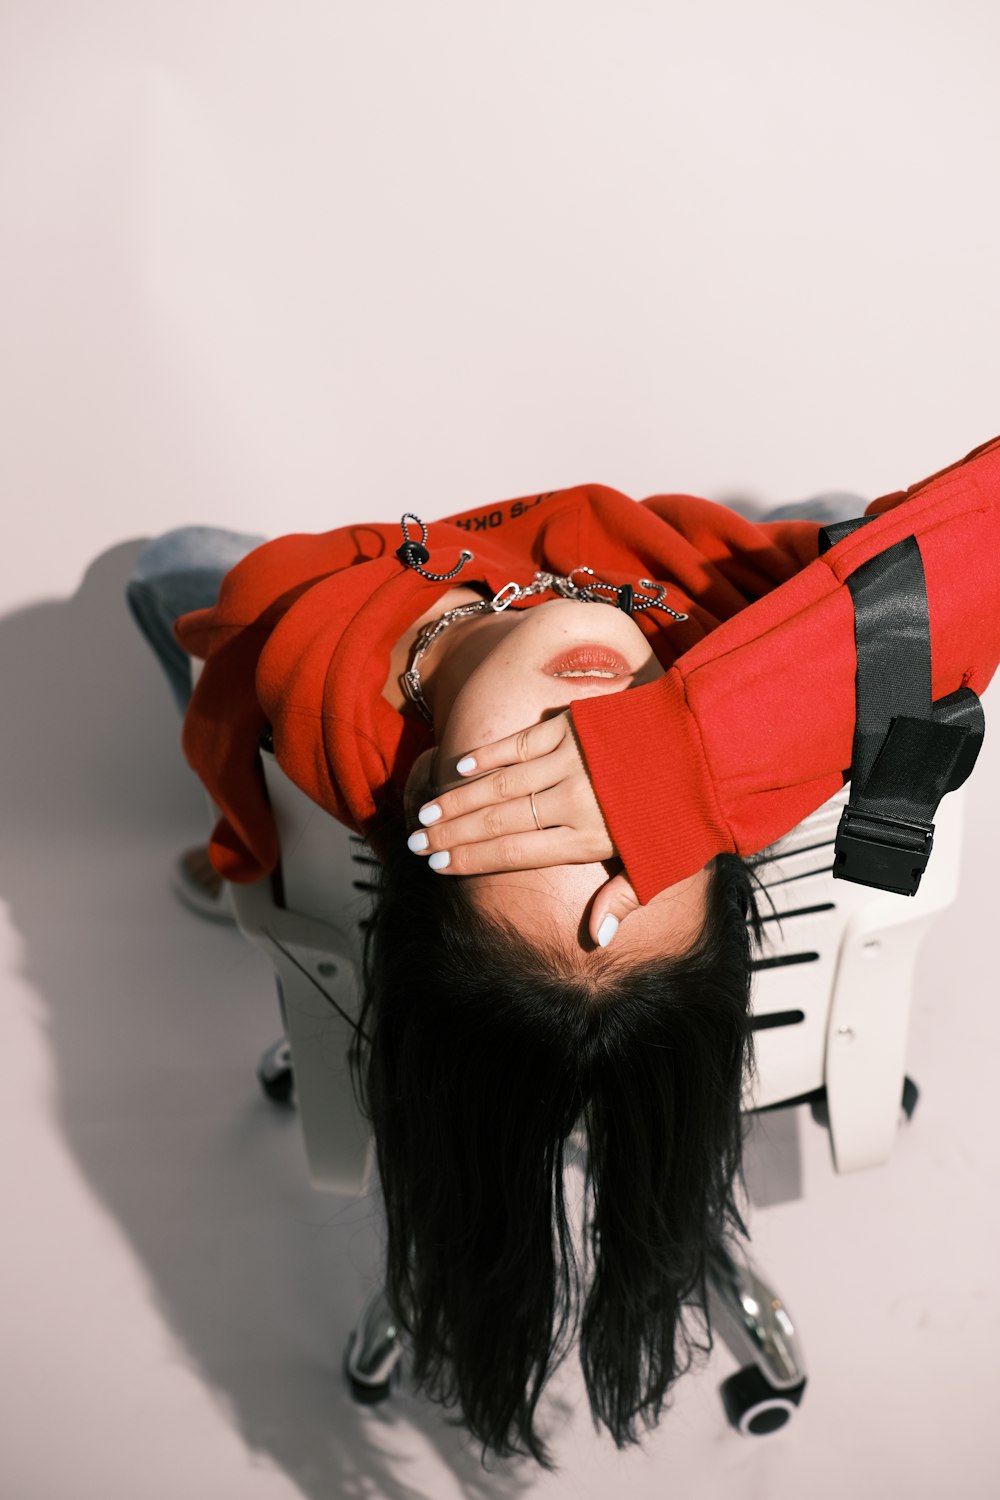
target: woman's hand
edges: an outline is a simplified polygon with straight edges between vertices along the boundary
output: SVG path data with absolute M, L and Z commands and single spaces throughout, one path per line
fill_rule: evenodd
M 432 855 L 449 851 L 450 861 L 430 860 L 433 867 L 464 875 L 603 861 L 616 854 L 589 779 L 568 709 L 551 718 L 473 751 L 439 773 L 454 770 L 459 783 L 419 808 L 418 817 L 428 844 L 418 851 Z
M 428 857 L 434 870 L 460 875 L 494 873 L 569 864 L 604 862 L 617 856 L 586 769 L 568 709 L 555 716 L 462 756 L 453 768 L 458 778 L 475 778 L 456 785 L 419 808 L 417 815 L 421 827 L 408 840 L 411 850 Z M 624 916 L 639 905 L 627 876 L 618 873 L 596 892 L 587 925 L 595 942 L 606 947 Z

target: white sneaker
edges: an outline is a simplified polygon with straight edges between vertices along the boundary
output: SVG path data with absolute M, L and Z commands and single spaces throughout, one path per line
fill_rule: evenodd
M 172 872 L 171 886 L 185 906 L 208 920 L 235 925 L 235 920 L 225 882 L 210 863 L 206 845 L 199 845 L 187 850 L 176 859 Z

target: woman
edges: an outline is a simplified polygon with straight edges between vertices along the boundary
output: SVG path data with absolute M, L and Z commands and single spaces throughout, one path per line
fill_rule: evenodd
M 315 801 L 368 837 L 382 858 L 382 886 L 367 951 L 357 1078 L 374 1129 L 388 1221 L 387 1294 L 411 1342 L 413 1376 L 434 1398 L 456 1405 L 484 1447 L 548 1459 L 534 1421 L 541 1389 L 579 1330 L 581 1359 L 593 1413 L 622 1445 L 655 1421 L 703 1326 L 707 1258 L 743 1225 L 733 1196 L 740 1166 L 742 1085 L 750 1066 L 750 927 L 760 936 L 749 861 L 840 787 L 850 766 L 855 662 L 847 574 L 903 534 L 917 534 L 926 567 L 934 637 L 934 697 L 987 684 L 1000 654 L 1000 582 L 992 548 L 1000 483 L 1000 439 L 918 486 L 869 505 L 874 522 L 818 559 L 816 520 L 753 522 L 697 497 L 661 495 L 639 504 L 604 486 L 582 486 L 475 510 L 423 528 L 362 524 L 317 536 L 287 536 L 257 547 L 224 575 L 217 602 L 177 621 L 177 642 L 206 663 L 185 717 L 184 750 L 223 813 L 209 848 L 213 867 L 227 880 L 257 880 L 279 857 L 256 757 L 258 735 L 270 724 L 278 762 Z M 576 1262 L 562 1189 L 565 1143 L 579 1120 L 589 1145 L 583 1266 Z

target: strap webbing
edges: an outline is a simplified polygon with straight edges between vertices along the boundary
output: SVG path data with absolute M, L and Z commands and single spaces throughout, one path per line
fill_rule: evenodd
M 846 580 L 854 606 L 857 665 L 855 726 L 850 773 L 851 793 L 837 833 L 834 877 L 914 896 L 933 847 L 934 818 L 942 797 L 962 784 L 971 771 L 981 747 L 985 726 L 981 702 L 972 691 L 964 687 L 935 704 L 932 700 L 930 622 L 923 564 L 917 539 L 909 535 L 860 566 Z M 864 517 L 820 529 L 820 554 L 874 517 Z

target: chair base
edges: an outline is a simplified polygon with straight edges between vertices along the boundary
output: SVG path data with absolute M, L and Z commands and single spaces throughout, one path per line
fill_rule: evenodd
M 738 1260 L 726 1250 L 713 1253 L 709 1271 L 710 1319 L 734 1353 L 751 1361 L 724 1382 L 720 1391 L 729 1422 L 742 1434 L 760 1436 L 777 1430 L 788 1422 L 801 1401 L 807 1380 L 794 1326 L 780 1298 L 748 1262 Z M 361 1404 L 374 1405 L 388 1398 L 402 1361 L 403 1347 L 395 1319 L 382 1289 L 371 1295 L 349 1339 L 344 1358 L 344 1374 L 352 1398 Z
M 721 1395 L 729 1421 L 741 1434 L 761 1436 L 785 1426 L 803 1397 L 807 1376 L 795 1326 L 782 1300 L 751 1263 L 720 1247 L 711 1254 L 708 1271 L 710 1324 L 744 1366 L 722 1384 Z

